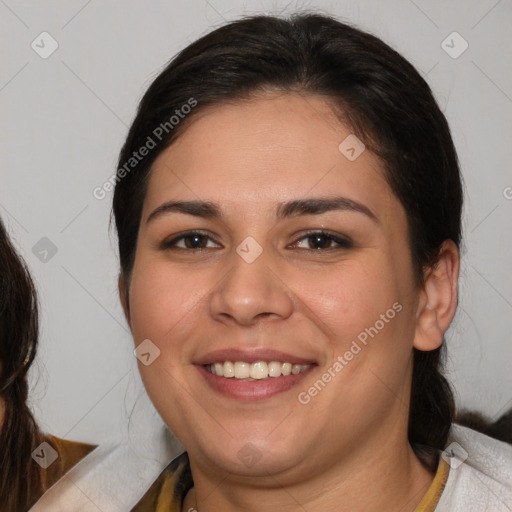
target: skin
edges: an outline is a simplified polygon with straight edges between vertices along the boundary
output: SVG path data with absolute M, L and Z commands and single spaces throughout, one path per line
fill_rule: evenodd
M 195 488 L 188 493 L 182 510 L 196 509 L 201 512 L 264 509 L 323 511 L 414 510 L 434 478 L 415 456 L 407 440 L 407 422 L 412 370 L 412 349 L 431 350 L 438 347 L 455 311 L 459 259 L 456 247 L 451 241 L 444 242 L 438 266 L 427 273 L 424 287 L 416 285 L 407 237 L 407 219 L 403 208 L 385 180 L 380 160 L 367 149 L 354 161 L 349 161 L 337 147 L 352 131 L 337 120 L 325 98 L 310 95 L 268 93 L 247 101 L 212 107 L 198 114 L 177 141 L 159 155 L 153 167 L 143 210 L 133 270 L 129 284 L 120 279 L 120 294 L 136 345 L 148 337 L 162 352 L 150 366 L 139 365 L 145 388 L 162 417 L 188 450 Z M 314 361 L 317 365 L 295 388 L 265 400 L 242 401 L 220 395 L 206 384 L 193 362 L 213 349 L 269 347 Z M 298 402 L 297 394 L 310 388 L 350 347 L 358 334 L 375 323 L 396 302 L 403 308 L 306 406 Z M 338 210 L 279 219 L 275 215 L 277 204 L 298 199 L 328 197 L 343 196 L 366 206 L 378 220 L 357 211 Z M 170 200 L 207 200 L 217 203 L 224 216 L 220 220 L 173 212 L 147 220 L 156 208 Z M 190 229 L 206 231 L 203 250 L 161 248 L 162 242 Z M 250 235 L 262 246 L 263 253 L 250 265 L 235 252 L 238 245 Z M 323 229 L 354 241 L 349 249 L 323 239 L 319 250 L 306 231 Z M 252 467 L 246 467 L 236 455 L 248 442 L 261 457 Z

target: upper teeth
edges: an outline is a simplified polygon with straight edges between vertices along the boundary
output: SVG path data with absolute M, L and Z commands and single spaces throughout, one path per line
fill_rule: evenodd
M 266 362 L 260 361 L 254 363 L 250 363 L 238 361 L 234 363 L 229 361 L 222 362 L 218 362 L 210 365 L 206 365 L 207 370 L 216 375 L 228 378 L 249 379 L 264 379 L 268 377 L 278 377 L 282 375 L 286 376 L 292 374 L 296 375 L 307 369 L 311 365 L 305 365 L 293 364 L 286 362 L 282 363 L 277 361 Z

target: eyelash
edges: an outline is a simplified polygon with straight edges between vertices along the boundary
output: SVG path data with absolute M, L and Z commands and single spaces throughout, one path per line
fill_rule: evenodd
M 313 252 L 345 249 L 350 249 L 354 247 L 354 244 L 351 239 L 347 237 L 334 234 L 327 231 L 321 230 L 314 230 L 308 232 L 296 241 L 293 245 L 294 245 L 301 241 L 309 238 L 318 237 L 322 237 L 326 239 L 331 242 L 338 244 L 338 245 L 334 247 L 330 247 L 326 249 L 311 248 L 305 249 Z
M 331 242 L 337 243 L 338 247 L 329 247 L 325 249 L 313 248 L 302 249 L 314 252 L 322 252 L 343 249 L 349 249 L 354 247 L 353 241 L 346 237 L 341 237 L 323 230 L 317 230 L 313 231 L 310 231 L 294 242 L 293 245 L 295 245 L 299 242 L 306 239 L 310 239 L 316 236 L 324 238 Z M 178 247 L 177 244 L 179 241 L 196 237 L 203 237 L 212 240 L 216 243 L 208 234 L 201 231 L 190 231 L 181 234 L 171 240 L 165 241 L 161 244 L 161 249 L 166 250 L 203 251 L 209 248 L 194 248 Z

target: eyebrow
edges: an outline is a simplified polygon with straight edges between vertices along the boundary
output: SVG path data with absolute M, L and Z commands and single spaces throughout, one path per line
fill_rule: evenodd
M 221 210 L 215 203 L 204 201 L 171 201 L 164 203 L 155 209 L 149 216 L 146 222 L 147 223 L 157 218 L 169 213 L 179 213 L 208 218 L 217 218 L 219 219 L 223 217 Z
M 320 198 L 301 199 L 279 204 L 276 211 L 276 218 L 281 219 L 305 215 L 316 215 L 336 210 L 357 212 L 365 215 L 375 222 L 379 223 L 377 216 L 365 205 L 354 200 L 339 196 L 334 197 Z M 169 201 L 157 207 L 149 216 L 146 222 L 147 223 L 157 218 L 170 213 L 180 213 L 205 218 L 222 219 L 224 217 L 220 208 L 217 204 L 209 201 Z
M 340 196 L 335 197 L 303 199 L 280 204 L 278 207 L 276 214 L 278 218 L 283 218 L 302 215 L 316 215 L 335 210 L 350 211 L 360 213 L 365 215 L 375 222 L 379 223 L 377 216 L 365 205 L 356 201 Z

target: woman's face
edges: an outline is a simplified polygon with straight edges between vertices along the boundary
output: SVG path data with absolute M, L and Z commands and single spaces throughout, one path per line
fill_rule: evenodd
M 339 463 L 359 450 L 366 450 L 370 461 L 398 439 L 405 444 L 413 342 L 419 298 L 414 279 L 408 242 L 406 214 L 385 180 L 381 163 L 369 150 L 361 150 L 350 131 L 335 118 L 326 100 L 314 95 L 275 94 L 244 102 L 217 106 L 203 111 L 171 146 L 161 153 L 154 164 L 144 204 L 134 266 L 129 288 L 128 315 L 136 346 L 148 338 L 160 351 L 150 348 L 149 364 L 139 366 L 148 394 L 165 421 L 183 443 L 195 464 L 245 475 L 287 474 L 304 475 Z

